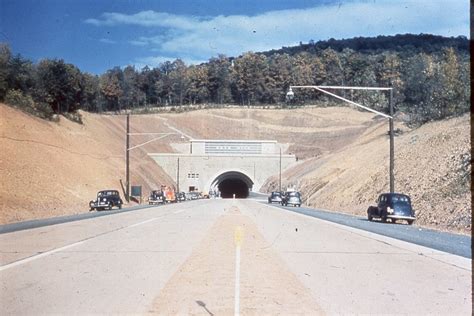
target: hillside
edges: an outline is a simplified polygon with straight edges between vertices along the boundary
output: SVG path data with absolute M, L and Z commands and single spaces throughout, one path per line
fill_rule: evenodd
M 302 191 L 307 204 L 316 207 L 362 215 L 379 193 L 388 190 L 388 149 L 387 122 L 370 114 L 343 107 L 326 108 L 274 109 L 226 108 L 179 113 L 134 115 L 131 120 L 132 132 L 175 132 L 175 128 L 194 138 L 235 139 L 274 139 L 284 144 L 285 153 L 295 153 L 299 160 L 294 167 L 284 172 L 284 185 L 296 185 Z M 82 112 L 84 124 L 80 125 L 61 118 L 59 123 L 44 121 L 0 104 L 0 145 L 5 149 L 0 153 L 1 179 L 0 193 L 2 204 L 0 222 L 5 223 L 88 211 L 87 203 L 99 189 L 108 188 L 120 189 L 120 179 L 125 179 L 125 115 L 101 115 Z M 395 124 L 403 133 L 395 138 L 395 166 L 396 190 L 411 195 L 418 218 L 417 224 L 445 230 L 467 233 L 471 232 L 469 117 L 465 116 L 426 125 L 411 131 L 399 122 Z M 162 183 L 175 183 L 145 153 L 150 152 L 173 152 L 173 144 L 184 142 L 177 134 L 131 151 L 132 184 L 142 185 L 145 194 Z M 151 139 L 144 136 L 132 136 L 132 146 Z M 276 186 L 276 178 L 268 180 L 265 188 L 269 191 Z
M 470 189 L 471 175 L 470 134 L 469 115 L 464 116 L 439 122 L 430 123 L 412 131 L 406 130 L 402 135 L 395 137 L 395 191 L 410 194 L 417 216 L 417 224 L 443 230 L 471 233 L 471 198 Z M 353 143 L 342 149 L 327 154 L 317 159 L 308 160 L 284 173 L 284 184 L 289 185 L 297 185 L 302 191 L 308 205 L 329 210 L 336 210 L 364 216 L 369 205 L 373 204 L 377 195 L 389 189 L 388 165 L 389 147 L 386 122 L 382 121 L 370 128 Z M 276 187 L 276 179 L 267 184 L 267 188 Z
M 2 149 L 0 156 L 0 176 L 2 180 L 0 185 L 1 207 L 0 220 L 1 224 L 24 220 L 87 212 L 89 200 L 94 199 L 99 189 L 116 189 L 121 191 L 120 179 L 125 180 L 125 116 L 99 116 L 82 112 L 84 124 L 80 125 L 61 117 L 59 123 L 45 121 L 4 105 L 0 103 L 0 145 Z M 154 162 L 143 158 L 147 154 L 143 147 L 131 151 L 131 184 L 143 184 L 145 192 L 163 182 L 172 182 Z M 148 131 L 163 132 L 171 132 L 144 117 L 140 117 L 140 125 L 132 120 L 132 132 Z M 171 151 L 167 143 L 157 142 L 148 144 L 148 149 L 156 151 Z M 133 139 L 132 145 L 140 143 L 140 139 Z

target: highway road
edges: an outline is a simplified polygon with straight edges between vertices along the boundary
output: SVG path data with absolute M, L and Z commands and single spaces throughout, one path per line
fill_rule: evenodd
M 302 214 L 249 199 L 245 200 L 204 200 L 140 209 L 26 229 L 4 231 L 0 236 L 0 315 L 77 314 L 232 314 L 234 310 L 235 268 L 235 230 L 242 230 L 240 278 L 240 313 L 245 314 L 296 314 L 385 313 L 470 315 L 472 306 L 471 285 L 471 259 L 461 256 Z M 387 225 L 401 228 L 405 225 Z

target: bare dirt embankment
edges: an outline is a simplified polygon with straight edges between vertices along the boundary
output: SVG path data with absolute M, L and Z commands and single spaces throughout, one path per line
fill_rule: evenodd
M 0 103 L 0 179 L 0 224 L 20 221 L 87 212 L 89 200 L 94 199 L 97 191 L 103 189 L 116 189 L 122 192 L 120 180 L 125 180 L 125 116 L 96 115 L 82 112 L 84 124 L 80 125 L 61 117 L 59 123 L 45 121 L 4 105 Z M 173 183 L 151 159 L 146 156 L 147 151 L 171 151 L 169 145 L 163 142 L 157 142 L 131 151 L 131 183 L 141 185 L 146 193 L 151 188 L 156 188 L 161 183 Z M 132 120 L 132 132 L 150 131 L 163 132 L 171 132 L 166 128 L 157 124 L 155 120 L 143 116 Z M 146 141 L 150 137 L 139 136 L 132 138 L 132 145 Z
M 469 115 L 427 124 L 417 129 L 410 130 L 397 121 L 396 126 L 404 132 L 395 138 L 395 191 L 410 194 L 417 217 L 417 224 L 443 230 L 471 234 L 471 192 L 470 187 L 471 177 L 470 132 Z M 299 165 L 284 172 L 284 184 L 297 186 L 302 191 L 307 205 L 330 210 L 335 210 L 364 216 L 369 205 L 373 205 L 377 196 L 389 190 L 389 141 L 387 133 L 388 123 L 382 120 L 370 126 L 356 141 L 341 149 L 325 154 L 318 158 L 306 160 Z M 275 178 L 268 182 L 266 188 L 277 187 Z
M 362 215 L 379 193 L 388 191 L 388 125 L 386 120 L 375 117 L 370 113 L 357 111 L 346 107 L 282 109 L 262 109 L 236 108 L 200 110 L 182 113 L 168 113 L 132 116 L 132 132 L 177 132 L 171 126 L 194 138 L 227 139 L 263 139 L 276 140 L 284 144 L 285 152 L 295 154 L 300 159 L 295 166 L 284 172 L 283 178 L 284 186 L 295 185 L 301 190 L 308 206 Z M 80 125 L 61 118 L 59 123 L 45 121 L 0 104 L 0 145 L 1 207 L 0 224 L 29 219 L 41 218 L 87 211 L 88 200 L 94 198 L 97 190 L 108 188 L 120 189 L 120 179 L 125 180 L 125 116 L 82 113 L 84 124 Z M 404 132 L 395 138 L 395 179 L 396 191 L 411 194 L 418 219 L 417 224 L 444 230 L 471 234 L 471 224 L 469 115 L 428 124 L 412 131 L 399 122 L 394 125 Z M 168 144 L 184 142 L 177 134 L 131 151 L 131 164 L 132 184 L 143 185 L 144 194 L 163 183 L 175 184 L 147 155 L 148 152 L 173 152 L 173 147 Z M 149 140 L 151 136 L 132 136 L 132 146 Z M 277 187 L 277 177 L 268 180 L 264 187 L 268 192 Z

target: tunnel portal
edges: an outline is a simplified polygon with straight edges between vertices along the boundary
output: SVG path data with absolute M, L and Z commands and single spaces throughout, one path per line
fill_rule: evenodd
M 218 176 L 213 182 L 211 186 L 211 190 L 218 189 L 222 198 L 233 198 L 235 193 L 235 198 L 247 198 L 249 195 L 249 193 L 253 186 L 253 181 L 247 176 L 240 172 L 233 171 L 229 172 L 226 172 Z

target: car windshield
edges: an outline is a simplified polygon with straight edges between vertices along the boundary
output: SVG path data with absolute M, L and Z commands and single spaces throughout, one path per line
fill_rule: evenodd
M 291 197 L 300 197 L 300 193 L 298 192 L 291 192 L 287 194 Z
M 278 192 L 273 192 L 272 195 L 272 196 L 276 197 L 277 195 L 278 197 L 282 195 Z

